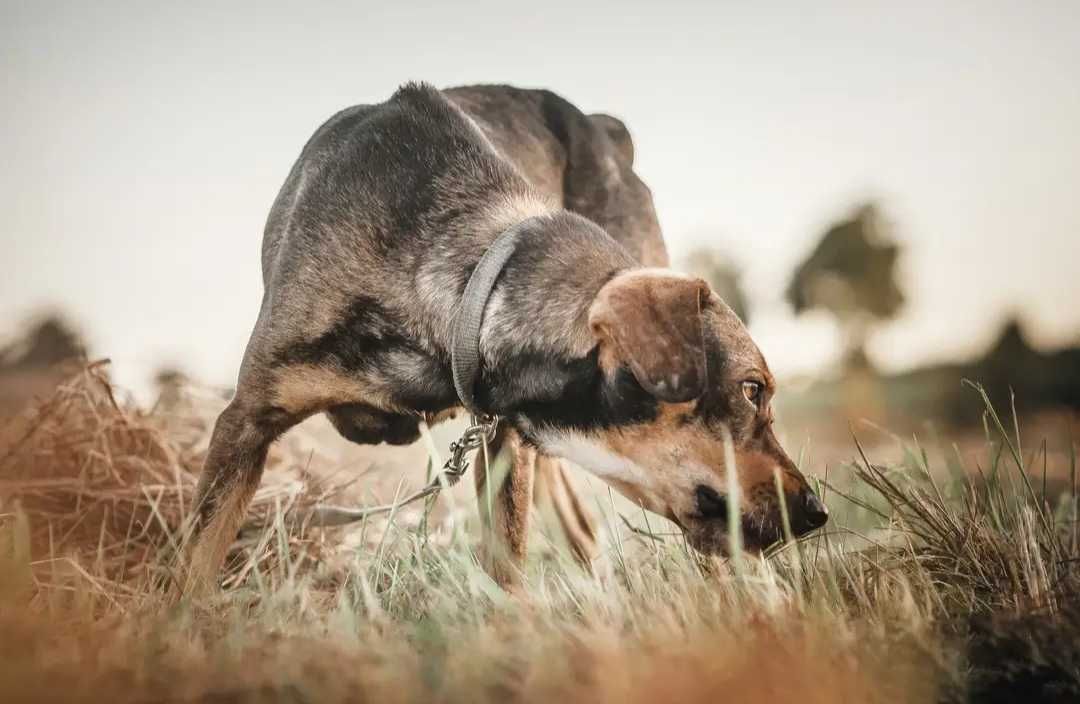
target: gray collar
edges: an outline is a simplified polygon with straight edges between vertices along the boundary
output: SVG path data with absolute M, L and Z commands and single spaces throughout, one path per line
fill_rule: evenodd
M 475 396 L 476 384 L 481 372 L 480 337 L 485 309 L 497 280 L 521 239 L 534 229 L 539 217 L 530 217 L 509 228 L 498 235 L 479 260 L 465 288 L 454 323 L 451 352 L 451 367 L 454 386 L 462 405 L 475 416 L 481 416 L 485 410 L 477 408 Z

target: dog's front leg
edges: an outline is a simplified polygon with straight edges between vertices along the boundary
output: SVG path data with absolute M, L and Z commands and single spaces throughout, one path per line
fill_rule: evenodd
M 476 483 L 483 528 L 481 555 L 485 568 L 501 587 L 511 591 L 517 591 L 522 585 L 524 565 L 527 552 L 528 533 L 536 460 L 536 451 L 524 445 L 513 430 L 501 430 L 489 445 L 486 454 L 482 450 L 477 453 L 476 468 Z
M 597 531 L 592 517 L 584 505 L 568 476 L 564 464 L 557 458 L 539 455 L 536 459 L 535 469 L 534 502 L 538 509 L 548 508 L 553 513 L 573 555 L 586 571 L 592 573 L 592 562 L 598 555 Z

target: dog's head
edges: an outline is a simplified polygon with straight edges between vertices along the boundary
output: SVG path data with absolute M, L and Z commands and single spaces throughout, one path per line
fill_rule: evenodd
M 597 361 L 600 371 L 597 406 L 601 420 L 595 424 L 535 426 L 531 434 L 544 450 L 571 460 L 601 477 L 632 500 L 680 525 L 693 547 L 705 553 L 725 552 L 728 542 L 729 510 L 735 510 L 729 492 L 729 472 L 736 471 L 735 483 L 739 489 L 739 520 L 746 549 L 760 551 L 783 537 L 783 520 L 776 482 L 778 476 L 793 532 L 798 536 L 825 524 L 828 512 L 774 436 L 771 401 L 776 386 L 763 357 L 736 314 L 702 281 L 667 270 L 623 271 L 603 287 L 589 309 L 589 324 L 597 342 Z

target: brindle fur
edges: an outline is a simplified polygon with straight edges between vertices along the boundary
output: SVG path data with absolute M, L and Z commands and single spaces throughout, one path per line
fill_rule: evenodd
M 590 451 L 578 453 L 578 443 L 616 453 L 628 466 L 693 456 L 694 469 L 684 474 L 677 464 L 653 465 L 651 477 L 609 476 L 610 482 L 682 524 L 697 545 L 710 550 L 717 546 L 717 522 L 699 514 L 694 485 L 682 493 L 683 474 L 723 494 L 722 459 L 703 477 L 699 467 L 721 455 L 716 425 L 741 419 L 729 392 L 711 387 L 746 371 L 731 360 L 752 359 L 758 374 L 768 371 L 738 319 L 697 280 L 693 308 L 680 307 L 684 292 L 663 293 L 688 281 L 666 270 L 638 271 L 668 263 L 648 190 L 633 172 L 633 146 L 623 124 L 608 116 L 586 116 L 554 93 L 491 85 L 438 91 L 424 84 L 407 84 L 383 104 L 351 107 L 330 118 L 307 143 L 270 212 L 262 247 L 264 298 L 240 371 L 235 397 L 217 421 L 199 487 L 186 586 L 197 591 L 211 585 L 261 474 L 268 446 L 281 433 L 313 413 L 326 412 L 342 435 L 356 442 L 411 443 L 421 420 L 441 417 L 458 406 L 449 368 L 453 318 L 466 283 L 481 254 L 499 233 L 529 217 L 540 219 L 506 266 L 489 301 L 479 346 L 483 365 L 477 399 L 483 409 L 504 416 L 514 465 L 502 489 L 494 522 L 508 546 L 509 568 L 493 567 L 503 584 L 513 583 L 522 558 L 537 452 L 547 463 L 562 450 L 588 469 Z M 765 423 L 754 420 L 756 430 L 733 426 L 736 450 L 768 457 L 768 467 L 782 467 L 791 492 L 807 490 Z M 645 458 L 656 434 L 674 437 L 677 449 L 660 458 Z M 691 376 L 680 352 L 695 342 L 708 365 Z M 570 528 L 592 537 L 592 528 L 568 499 Z M 620 314 L 601 315 L 613 292 L 632 304 Z M 704 330 L 695 340 L 664 339 L 673 324 L 677 330 Z M 659 337 L 630 339 L 617 331 L 636 326 Z M 665 356 L 644 348 L 668 343 L 671 369 L 663 369 Z M 666 383 L 641 377 L 645 358 Z M 632 305 L 647 290 L 654 305 Z M 550 478 L 562 468 L 548 464 L 540 475 Z

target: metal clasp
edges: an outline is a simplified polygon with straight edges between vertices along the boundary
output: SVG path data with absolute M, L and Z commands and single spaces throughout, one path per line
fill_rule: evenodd
M 450 444 L 450 455 L 443 467 L 443 473 L 451 487 L 467 471 L 469 464 L 466 458 L 467 453 L 480 447 L 494 439 L 500 418 L 494 415 L 482 415 L 470 414 L 470 423 L 459 439 Z

